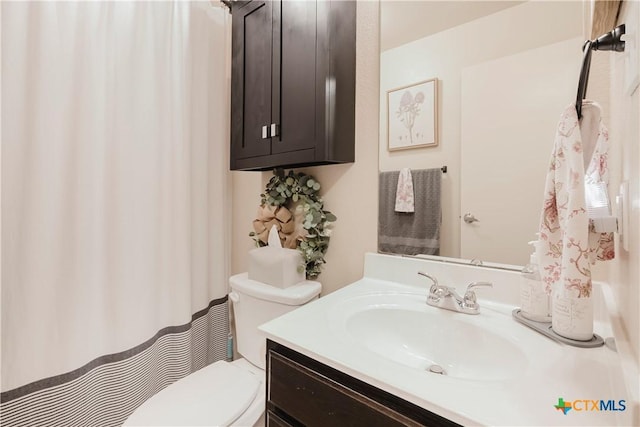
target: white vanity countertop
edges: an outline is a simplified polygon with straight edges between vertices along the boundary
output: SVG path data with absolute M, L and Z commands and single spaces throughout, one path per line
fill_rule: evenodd
M 430 272 L 443 284 L 457 287 L 461 292 L 470 281 L 493 281 L 494 289 L 478 289 L 480 307 L 507 315 L 517 306 L 518 272 L 493 270 L 471 266 L 462 266 L 434 261 L 368 253 L 365 258 L 365 278 L 261 326 L 267 337 L 330 366 L 462 425 L 596 426 L 633 425 L 638 415 L 637 381 L 628 381 L 628 375 L 638 375 L 635 366 L 620 362 L 619 354 L 606 346 L 588 349 L 578 348 L 557 343 L 519 324 L 522 330 L 509 326 L 518 335 L 514 340 L 522 339 L 539 344 L 540 349 L 550 349 L 537 355 L 518 378 L 489 381 L 480 381 L 436 375 L 404 365 L 382 356 L 341 335 L 336 320 L 336 312 L 345 301 L 365 295 L 401 292 L 427 294 L 428 283 L 416 274 L 419 270 Z M 581 400 L 615 400 L 618 409 L 620 399 L 625 401 L 626 411 L 585 411 L 571 410 L 565 415 L 554 407 L 560 397 L 566 402 Z M 603 321 L 604 304 L 596 303 L 595 311 L 600 318 L 595 323 L 595 332 L 605 338 L 614 336 L 609 321 Z M 467 316 L 471 321 L 477 316 L 448 312 L 456 316 Z M 497 358 L 508 358 L 509 354 L 500 354 Z M 544 360 L 549 353 L 556 356 Z

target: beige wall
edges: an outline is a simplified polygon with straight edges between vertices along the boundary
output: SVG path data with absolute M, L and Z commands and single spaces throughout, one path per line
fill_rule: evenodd
M 323 284 L 323 294 L 327 294 L 361 278 L 363 273 L 364 252 L 377 250 L 378 116 L 379 61 L 379 6 L 377 2 L 358 2 L 357 11 L 356 110 L 356 161 L 352 164 L 307 168 L 300 171 L 314 175 L 323 186 L 322 194 L 326 208 L 339 218 L 333 226 L 333 231 L 324 269 L 318 280 Z M 232 172 L 233 191 L 232 272 L 236 274 L 247 270 L 247 252 L 253 248 L 253 241 L 248 236 L 260 200 L 259 196 L 272 172 Z

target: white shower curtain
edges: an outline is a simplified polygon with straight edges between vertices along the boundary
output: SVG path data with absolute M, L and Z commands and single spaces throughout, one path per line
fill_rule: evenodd
M 228 264 L 227 151 L 228 142 L 229 32 L 230 18 L 225 10 L 204 2 L 104 2 L 2 2 L 2 401 L 3 423 L 107 425 L 121 423 L 132 408 L 116 409 L 117 401 L 138 402 L 173 380 L 223 356 L 228 324 L 226 301 Z M 118 380 L 124 388 L 143 387 L 133 398 L 128 391 L 113 392 Z M 146 357 L 136 373 L 130 360 Z M 91 374 L 107 378 L 104 388 Z

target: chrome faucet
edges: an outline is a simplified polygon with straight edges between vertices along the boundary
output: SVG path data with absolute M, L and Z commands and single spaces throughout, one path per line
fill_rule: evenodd
M 492 283 L 488 282 L 473 282 L 468 285 L 465 294 L 461 297 L 457 292 L 455 288 L 439 284 L 436 278 L 424 272 L 418 272 L 418 274 L 430 279 L 432 282 L 427 299 L 427 304 L 436 307 L 467 314 L 479 314 L 479 306 L 474 289 L 478 287 L 493 287 Z

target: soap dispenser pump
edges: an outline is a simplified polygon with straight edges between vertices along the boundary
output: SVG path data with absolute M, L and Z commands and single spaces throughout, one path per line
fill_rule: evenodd
M 521 270 L 521 287 L 520 291 L 521 307 L 521 312 L 522 316 L 530 320 L 538 322 L 551 322 L 550 307 L 550 297 L 547 293 L 539 271 L 539 266 L 536 253 L 536 246 L 539 241 L 530 241 L 529 244 L 533 246 L 534 250 L 530 257 L 529 263 Z

